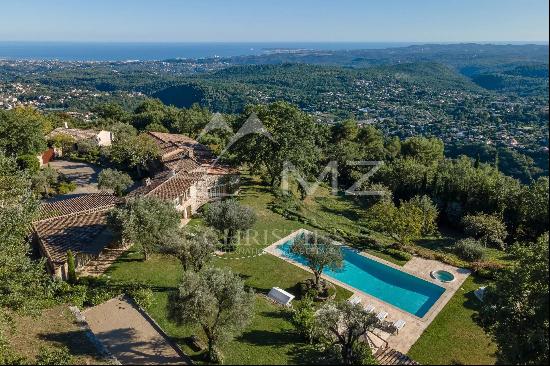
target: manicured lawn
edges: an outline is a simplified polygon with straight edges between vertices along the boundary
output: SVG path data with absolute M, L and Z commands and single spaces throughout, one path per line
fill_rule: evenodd
M 254 320 L 241 336 L 233 341 L 224 348 L 225 362 L 233 364 L 237 363 L 254 364 L 284 364 L 293 363 L 293 359 L 302 353 L 301 347 L 307 347 L 296 332 L 288 317 L 288 312 L 268 301 L 263 296 L 257 295 Z M 109 269 L 108 275 L 115 281 L 144 283 L 152 286 L 154 293 L 154 302 L 147 310 L 163 329 L 181 345 L 183 350 L 197 361 L 201 362 L 201 356 L 186 345 L 185 338 L 194 335 L 202 335 L 201 330 L 195 327 L 178 326 L 167 319 L 166 308 L 169 292 L 175 289 L 182 271 L 179 263 L 170 257 L 154 255 L 146 262 L 142 261 L 142 254 L 131 250 Z M 272 286 L 278 286 L 295 292 L 295 287 L 298 282 L 310 276 L 308 273 L 297 267 L 271 255 L 264 255 L 244 260 L 219 259 L 214 262 L 216 266 L 226 266 L 242 276 L 248 286 L 253 287 L 258 294 L 266 293 Z M 337 287 L 337 299 L 345 299 L 351 296 L 351 292 Z
M 422 364 L 494 364 L 496 360 L 495 354 L 496 346 L 474 319 L 479 306 L 479 302 L 472 292 L 483 284 L 470 275 L 462 286 L 439 314 L 409 351 L 409 355 L 415 360 Z
M 274 285 L 295 293 L 297 284 L 311 275 L 307 272 L 279 258 L 266 254 L 260 254 L 263 248 L 300 228 L 316 230 L 309 225 L 286 218 L 272 211 L 269 207 L 274 198 L 267 188 L 248 178 L 242 188 L 238 199 L 243 203 L 254 208 L 258 217 L 251 237 L 243 239 L 237 251 L 214 259 L 214 266 L 228 267 L 243 278 L 247 286 L 251 287 L 259 294 L 265 294 Z M 472 318 L 475 313 L 476 304 L 471 292 L 480 286 L 471 276 L 434 321 L 410 351 L 412 358 L 424 364 L 460 362 L 469 363 L 494 363 L 494 344 Z M 272 364 L 307 363 L 307 354 L 310 349 L 296 333 L 286 311 L 257 295 L 255 316 L 250 325 L 241 336 L 224 347 L 225 363 Z M 182 272 L 179 262 L 170 257 L 155 255 L 145 263 L 140 253 L 132 249 L 108 270 L 108 274 L 114 281 L 139 282 L 152 286 L 154 291 L 154 303 L 147 310 L 168 334 L 174 338 L 195 361 L 201 362 L 201 356 L 187 346 L 185 339 L 193 334 L 202 335 L 200 329 L 176 325 L 167 319 L 166 306 L 169 292 L 175 289 Z M 335 227 L 351 231 L 364 229 L 365 225 L 361 210 L 354 202 L 345 197 L 332 196 L 321 189 L 319 195 L 307 200 L 302 211 L 303 216 L 328 230 Z M 452 243 L 445 235 L 446 239 L 423 243 L 432 250 L 441 250 Z M 349 291 L 337 287 L 337 299 L 345 299 L 351 295 Z M 370 253 L 400 264 L 405 263 L 379 252 Z M 204 225 L 199 217 L 191 221 L 190 225 Z
M 299 362 L 301 355 L 306 353 L 308 347 L 296 332 L 288 316 L 288 312 L 266 300 L 261 294 L 266 294 L 271 287 L 278 286 L 296 294 L 296 284 L 312 275 L 298 267 L 269 254 L 260 254 L 262 249 L 279 239 L 302 227 L 314 229 L 298 222 L 286 219 L 266 208 L 272 199 L 272 195 L 261 186 L 252 184 L 244 187 L 239 198 L 245 204 L 254 208 L 258 216 L 258 221 L 252 230 L 258 234 L 244 241 L 236 252 L 214 259 L 214 266 L 229 268 L 240 275 L 248 286 L 252 287 L 258 294 L 256 302 L 255 314 L 252 322 L 242 335 L 224 347 L 225 363 L 266 364 L 286 364 Z M 131 249 L 109 268 L 107 275 L 114 281 L 121 282 L 143 283 L 152 287 L 154 291 L 154 302 L 147 310 L 163 329 L 181 345 L 184 351 L 197 361 L 201 362 L 201 356 L 187 346 L 185 339 L 192 335 L 202 335 L 202 330 L 192 327 L 178 326 L 167 319 L 166 305 L 169 293 L 176 288 L 182 272 L 179 262 L 170 257 L 155 254 L 146 262 L 142 261 L 142 255 L 135 249 Z M 342 300 L 351 297 L 351 292 L 337 286 L 336 293 L 337 299 Z M 191 221 L 190 225 L 201 225 L 201 219 Z

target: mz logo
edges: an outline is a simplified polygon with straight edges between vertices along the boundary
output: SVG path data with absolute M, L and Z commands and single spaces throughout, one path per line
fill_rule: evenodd
M 320 184 L 322 182 L 331 174 L 331 188 L 332 194 L 336 195 L 338 192 L 338 163 L 334 161 L 329 162 L 317 178 L 315 182 L 311 183 L 304 179 L 301 174 L 291 162 L 285 161 L 283 167 L 281 185 L 281 189 L 285 192 L 289 192 L 289 180 L 292 176 L 296 179 L 305 195 L 306 196 L 314 195 Z M 351 161 L 346 163 L 351 166 L 372 166 L 372 168 L 366 173 L 349 188 L 344 191 L 346 195 L 366 196 L 383 195 L 384 191 L 361 190 L 361 188 L 368 179 L 370 177 L 379 170 L 383 163 L 382 161 Z

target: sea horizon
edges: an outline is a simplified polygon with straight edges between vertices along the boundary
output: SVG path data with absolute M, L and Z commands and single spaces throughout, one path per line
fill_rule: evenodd
M 277 49 L 297 49 L 327 51 L 371 49 L 382 49 L 404 47 L 416 45 L 484 44 L 510 45 L 549 45 L 544 41 L 525 41 L 431 42 L 301 42 L 181 42 L 98 41 L 0 41 L 0 59 L 27 60 L 89 61 L 154 61 L 172 59 L 199 59 L 219 57 L 224 58 L 243 56 L 261 55 Z

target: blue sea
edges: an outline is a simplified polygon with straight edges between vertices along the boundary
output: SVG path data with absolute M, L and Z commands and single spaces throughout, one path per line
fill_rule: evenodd
M 394 42 L 390 43 L 336 43 L 297 42 L 251 43 L 123 43 L 113 42 L 109 43 L 89 42 L 85 43 L 75 42 L 12 42 L 0 41 L 0 59 L 41 60 L 84 61 L 117 61 L 138 60 L 142 61 L 161 60 L 177 58 L 188 59 L 219 57 L 229 57 L 249 55 L 260 55 L 278 49 L 338 50 L 367 49 L 379 49 L 408 46 L 415 43 Z

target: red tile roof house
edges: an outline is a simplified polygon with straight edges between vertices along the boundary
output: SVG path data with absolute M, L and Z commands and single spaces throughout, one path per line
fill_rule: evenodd
M 110 194 L 87 194 L 42 204 L 39 219 L 33 223 L 33 238 L 41 253 L 47 260 L 48 268 L 52 274 L 63 279 L 67 279 L 67 251 L 71 250 L 75 254 L 77 270 L 81 270 L 94 259 L 101 257 L 103 251 L 117 240 L 107 225 L 107 214 L 112 208 L 126 200 L 142 196 L 154 197 L 173 202 L 177 210 L 181 212 L 183 224 L 205 203 L 223 198 L 225 194 L 234 192 L 239 182 L 238 171 L 232 168 L 216 164 L 215 156 L 203 145 L 185 135 L 149 132 L 150 137 L 158 144 L 161 151 L 159 170 L 150 178 L 146 178 L 142 184 L 122 200 Z

